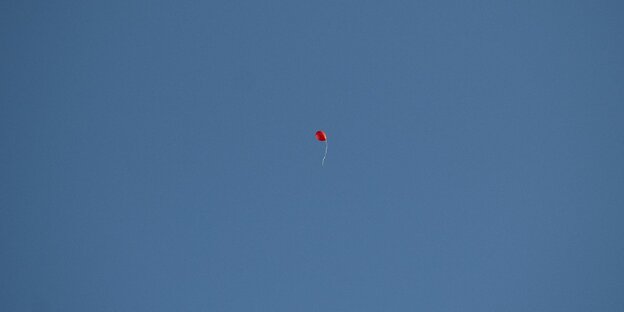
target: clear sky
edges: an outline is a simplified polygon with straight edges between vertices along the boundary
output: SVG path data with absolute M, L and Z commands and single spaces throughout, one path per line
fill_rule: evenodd
M 624 307 L 624 6 L 622 1 L 251 1 L 7 1 L 0 1 L 0 311 L 623 311 Z M 313 137 L 318 128 L 328 132 L 329 151 L 324 168 L 320 166 L 325 147 Z

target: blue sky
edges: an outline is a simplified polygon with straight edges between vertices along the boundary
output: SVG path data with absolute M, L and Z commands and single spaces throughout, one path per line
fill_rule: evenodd
M 0 311 L 620 311 L 624 309 L 624 105 L 624 6 L 616 1 L 471 1 L 311 1 L 257 2 L 212 1 L 2 1 L 0 13 Z M 318 128 L 327 131 L 330 150 L 324 167 L 320 167 L 325 146 L 313 138 Z

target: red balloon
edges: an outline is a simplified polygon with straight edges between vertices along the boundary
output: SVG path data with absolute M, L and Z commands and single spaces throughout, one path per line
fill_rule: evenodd
M 322 131 L 318 130 L 320 131 L 317 131 L 315 135 L 317 140 L 320 141 L 326 141 L 327 139 L 327 138 L 326 134 Z

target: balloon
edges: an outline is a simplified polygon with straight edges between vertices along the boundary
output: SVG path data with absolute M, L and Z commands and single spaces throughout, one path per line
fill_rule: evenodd
M 318 130 L 320 131 L 317 131 L 315 135 L 317 140 L 320 141 L 326 141 L 327 139 L 327 138 L 326 134 L 322 131 Z
M 315 135 L 317 140 L 323 142 L 325 142 L 325 152 L 324 156 L 322 160 L 322 166 L 324 166 L 324 163 L 327 155 L 328 145 L 327 138 L 326 134 L 322 131 L 320 130 L 318 131 L 317 131 Z

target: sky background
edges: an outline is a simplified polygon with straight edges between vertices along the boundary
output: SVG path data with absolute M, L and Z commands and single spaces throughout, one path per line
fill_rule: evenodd
M 7 1 L 0 1 L 0 311 L 624 311 L 624 4 L 620 1 L 253 1 Z M 318 128 L 327 131 L 330 148 L 324 168 L 320 166 L 325 146 L 313 137 Z

